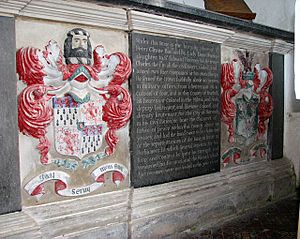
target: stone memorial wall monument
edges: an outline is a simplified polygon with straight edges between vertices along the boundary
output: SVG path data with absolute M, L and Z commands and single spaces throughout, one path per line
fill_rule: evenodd
M 295 188 L 295 172 L 286 153 L 286 134 L 283 130 L 290 121 L 284 121 L 286 92 L 282 89 L 291 81 L 286 76 L 292 67 L 293 33 L 165 1 L 146 1 L 134 0 L 122 1 L 9 0 L 0 2 L 0 28 L 4 30 L 0 37 L 0 90 L 3 102 L 0 108 L 0 215 L 0 238 L 121 238 L 173 238 L 194 231 L 208 228 L 244 212 L 293 195 Z

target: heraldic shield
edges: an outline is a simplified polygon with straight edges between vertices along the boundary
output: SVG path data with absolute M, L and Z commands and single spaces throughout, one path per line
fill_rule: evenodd
M 102 142 L 102 138 L 107 128 L 102 120 L 102 107 L 106 102 L 99 100 L 90 100 L 84 103 L 76 102 L 71 95 L 60 98 L 56 97 L 52 99 L 54 112 L 54 124 L 55 146 L 56 151 L 62 155 L 75 156 L 81 159 L 86 155 L 95 152 L 100 149 Z
M 258 126 L 258 107 L 259 101 L 258 96 L 254 95 L 249 99 L 244 95 L 241 97 L 236 99 L 236 134 L 237 134 L 246 138 L 249 138 L 255 135 L 256 135 Z
M 255 160 L 255 161 L 267 159 L 268 155 L 268 150 L 267 133 L 269 120 L 272 114 L 273 108 L 273 104 L 272 97 L 269 92 L 269 88 L 272 84 L 273 76 L 272 71 L 267 67 L 261 68 L 260 64 L 252 64 L 254 53 L 237 51 L 238 59 L 233 59 L 231 63 L 222 63 L 221 86 L 222 91 L 221 96 L 221 119 L 223 124 L 227 126 L 227 142 L 224 141 L 222 160 L 223 166 L 245 163 Z
M 247 139 L 256 136 L 257 140 L 263 138 L 266 133 L 267 123 L 272 114 L 273 106 L 272 98 L 268 91 L 270 86 L 272 83 L 273 76 L 271 70 L 268 68 L 261 69 L 260 65 L 256 64 L 254 68 L 254 72 L 242 72 L 242 68 L 237 60 L 233 60 L 232 63 L 226 63 L 222 64 L 221 84 L 222 88 L 221 100 L 222 104 L 221 118 L 222 122 L 226 124 L 228 129 L 228 142 L 232 145 L 235 141 L 235 136 L 241 136 Z

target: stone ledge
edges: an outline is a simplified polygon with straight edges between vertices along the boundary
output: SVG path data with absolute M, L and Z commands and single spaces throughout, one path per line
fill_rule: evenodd
M 68 238 L 84 238 L 87 232 L 92 235 L 96 233 L 103 233 L 107 232 L 126 236 L 128 231 L 127 226 L 129 216 L 128 205 L 130 189 L 118 191 L 88 197 L 84 197 L 75 199 L 24 208 L 23 212 L 27 214 L 36 221 L 40 228 L 43 237 L 48 238 L 52 238 L 64 235 L 68 235 Z M 113 231 L 118 229 L 118 231 Z
M 54 1 L 48 0 L 22 0 L 20 1 L 8 0 L 3 3 L 0 3 L 0 13 L 8 14 L 12 14 L 16 16 L 23 16 L 30 17 L 47 20 L 60 21 L 68 23 L 72 23 L 89 25 L 122 30 L 128 30 L 127 21 L 126 10 L 111 7 L 107 7 L 99 6 L 95 4 L 87 3 L 83 3 L 76 1 L 68 1 L 58 0 Z
M 29 0 L 22 0 L 16 1 L 12 0 L 9 0 L 5 1 L 1 1 L 0 4 L 0 15 L 5 14 L 13 14 L 17 15 L 21 10 L 22 9 L 31 1 Z
M 204 22 L 190 21 L 186 19 L 179 19 L 172 16 L 156 15 L 151 12 L 149 13 L 127 9 L 128 10 L 121 9 L 119 5 L 109 7 L 101 6 L 91 3 L 85 3 L 78 1 L 68 1 L 58 0 L 55 2 L 48 0 L 8 0 L 0 4 L 0 15 L 4 16 L 23 16 L 46 20 L 59 21 L 69 23 L 82 24 L 122 30 L 128 31 L 128 29 L 149 32 L 155 32 L 161 34 L 167 34 L 175 36 L 192 38 L 221 43 L 225 42 L 228 46 L 247 49 L 255 51 L 270 51 L 285 54 L 293 49 L 293 44 L 279 39 L 273 40 L 269 40 L 262 37 L 265 34 L 254 36 L 250 36 L 244 33 L 235 33 L 236 29 L 230 30 L 223 29 L 217 26 L 211 26 Z M 290 32 L 281 31 L 264 26 L 266 32 L 273 30 L 275 38 L 277 35 L 277 31 L 281 33 L 277 36 Z M 207 15 L 208 11 L 202 10 L 203 14 Z M 219 15 L 214 13 L 211 17 Z M 242 19 L 237 21 L 243 23 Z M 257 32 L 251 31 L 255 34 Z
M 144 235 L 151 235 L 151 238 L 158 238 L 164 236 L 169 236 L 194 227 L 204 229 L 227 219 L 232 218 L 235 214 L 243 212 L 252 208 L 260 207 L 268 203 L 273 200 L 278 200 L 293 195 L 295 188 L 295 179 L 291 163 L 286 159 L 271 161 L 263 161 L 226 169 L 218 173 L 145 188 L 135 189 L 133 193 L 132 204 L 132 215 L 131 230 L 132 238 L 144 238 Z
M 254 23 L 250 21 L 228 16 L 210 11 L 188 6 L 165 0 L 112 0 L 108 2 L 107 0 L 95 0 L 95 2 L 99 2 L 99 4 L 104 4 L 117 5 L 124 8 L 140 11 L 151 13 L 155 12 L 155 14 L 184 20 L 190 22 L 199 22 L 237 31 L 249 32 L 263 36 L 282 39 L 289 42 L 294 42 L 294 33 L 266 26 L 260 24 Z
M 237 33 L 234 35 L 225 42 L 224 43 L 225 46 L 229 46 L 230 47 L 244 49 L 252 51 L 263 52 L 269 52 L 272 46 L 272 41 L 270 40 L 257 37 L 248 35 L 246 34 Z
M 26 213 L 22 212 L 14 212 L 16 213 L 5 214 L 0 216 L 0 238 L 7 238 L 11 239 L 16 238 L 16 239 L 21 238 L 30 238 L 34 239 L 41 238 L 41 236 L 40 229 L 37 223 L 29 216 Z
M 198 39 L 220 43 L 223 42 L 235 33 L 232 31 L 206 25 L 165 17 L 152 14 L 145 13 L 137 11 L 128 11 L 129 25 L 129 29 L 154 33 L 167 34 L 174 36 L 181 36 L 181 37 Z
M 272 52 L 273 52 L 281 54 L 287 54 L 292 51 L 294 50 L 294 44 L 285 42 L 286 41 L 279 40 L 277 39 L 272 41 Z
M 164 236 L 171 236 L 192 228 L 203 229 L 213 226 L 247 210 L 265 205 L 271 201 L 276 201 L 291 196 L 295 193 L 295 178 L 292 166 L 288 159 L 280 159 L 269 162 L 265 161 L 252 163 L 222 170 L 221 172 L 159 185 L 134 189 L 129 189 L 70 200 L 23 208 L 22 212 L 7 214 L 0 216 L 0 238 L 7 238 L 83 238 L 146 238 L 158 238 Z

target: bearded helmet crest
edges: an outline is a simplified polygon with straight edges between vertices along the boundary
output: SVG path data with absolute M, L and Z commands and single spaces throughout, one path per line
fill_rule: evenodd
M 92 48 L 90 40 L 90 35 L 86 30 L 79 28 L 74 28 L 67 33 L 67 38 L 65 39 L 64 46 L 64 55 L 66 63 L 67 64 L 86 64 L 91 65 L 92 53 Z M 78 48 L 73 48 L 72 44 L 72 40 L 74 36 L 86 36 L 87 40 L 87 49 L 84 49 L 80 47 Z

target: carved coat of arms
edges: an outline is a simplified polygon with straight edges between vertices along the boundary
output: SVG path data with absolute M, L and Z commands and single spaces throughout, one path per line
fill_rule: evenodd
M 27 85 L 18 96 L 18 122 L 20 132 L 28 136 L 38 139 L 39 143 L 37 147 L 40 153 L 40 162 L 44 165 L 55 164 L 74 171 L 78 167 L 86 168 L 94 165 L 100 160 L 113 154 L 118 141 L 116 131 L 126 125 L 130 118 L 132 110 L 132 103 L 129 93 L 122 85 L 127 81 L 131 71 L 131 62 L 125 54 L 118 52 L 111 54 L 107 54 L 103 46 L 99 45 L 92 51 L 89 33 L 83 29 L 76 28 L 67 32 L 67 37 L 64 44 L 64 54 L 56 41 L 50 40 L 43 51 L 32 47 L 22 48 L 17 51 L 17 70 L 20 80 Z M 56 180 L 56 192 L 61 195 L 68 196 L 74 196 L 74 192 L 88 193 L 94 190 L 104 183 L 104 173 L 113 172 L 113 182 L 120 183 L 126 176 L 128 172 L 126 167 L 119 163 L 111 163 L 100 166 L 91 173 L 96 183 L 89 187 L 73 189 L 68 189 L 68 176 L 65 172 L 57 170 L 46 172 L 31 180 L 25 187 L 28 193 L 34 196 L 42 194 L 42 184 L 49 180 Z M 50 124 L 53 131 L 53 141 L 48 140 L 47 134 Z M 61 158 L 52 158 L 49 151 L 54 149 Z M 104 143 L 106 146 L 104 150 L 100 150 Z
M 222 89 L 221 100 L 221 121 L 226 124 L 228 132 L 228 140 L 230 147 L 223 153 L 222 160 L 225 167 L 231 161 L 237 163 L 241 161 L 241 155 L 243 150 L 238 146 L 237 139 L 250 150 L 244 153 L 244 157 L 248 160 L 252 158 L 264 158 L 266 155 L 267 147 L 265 138 L 268 120 L 271 117 L 273 108 L 272 98 L 269 92 L 269 88 L 272 83 L 272 71 L 267 67 L 262 69 L 257 63 L 252 71 L 251 66 L 253 55 L 246 51 L 246 57 L 241 51 L 237 51 L 239 59 L 235 59 L 230 63 L 222 64 L 221 85 Z

